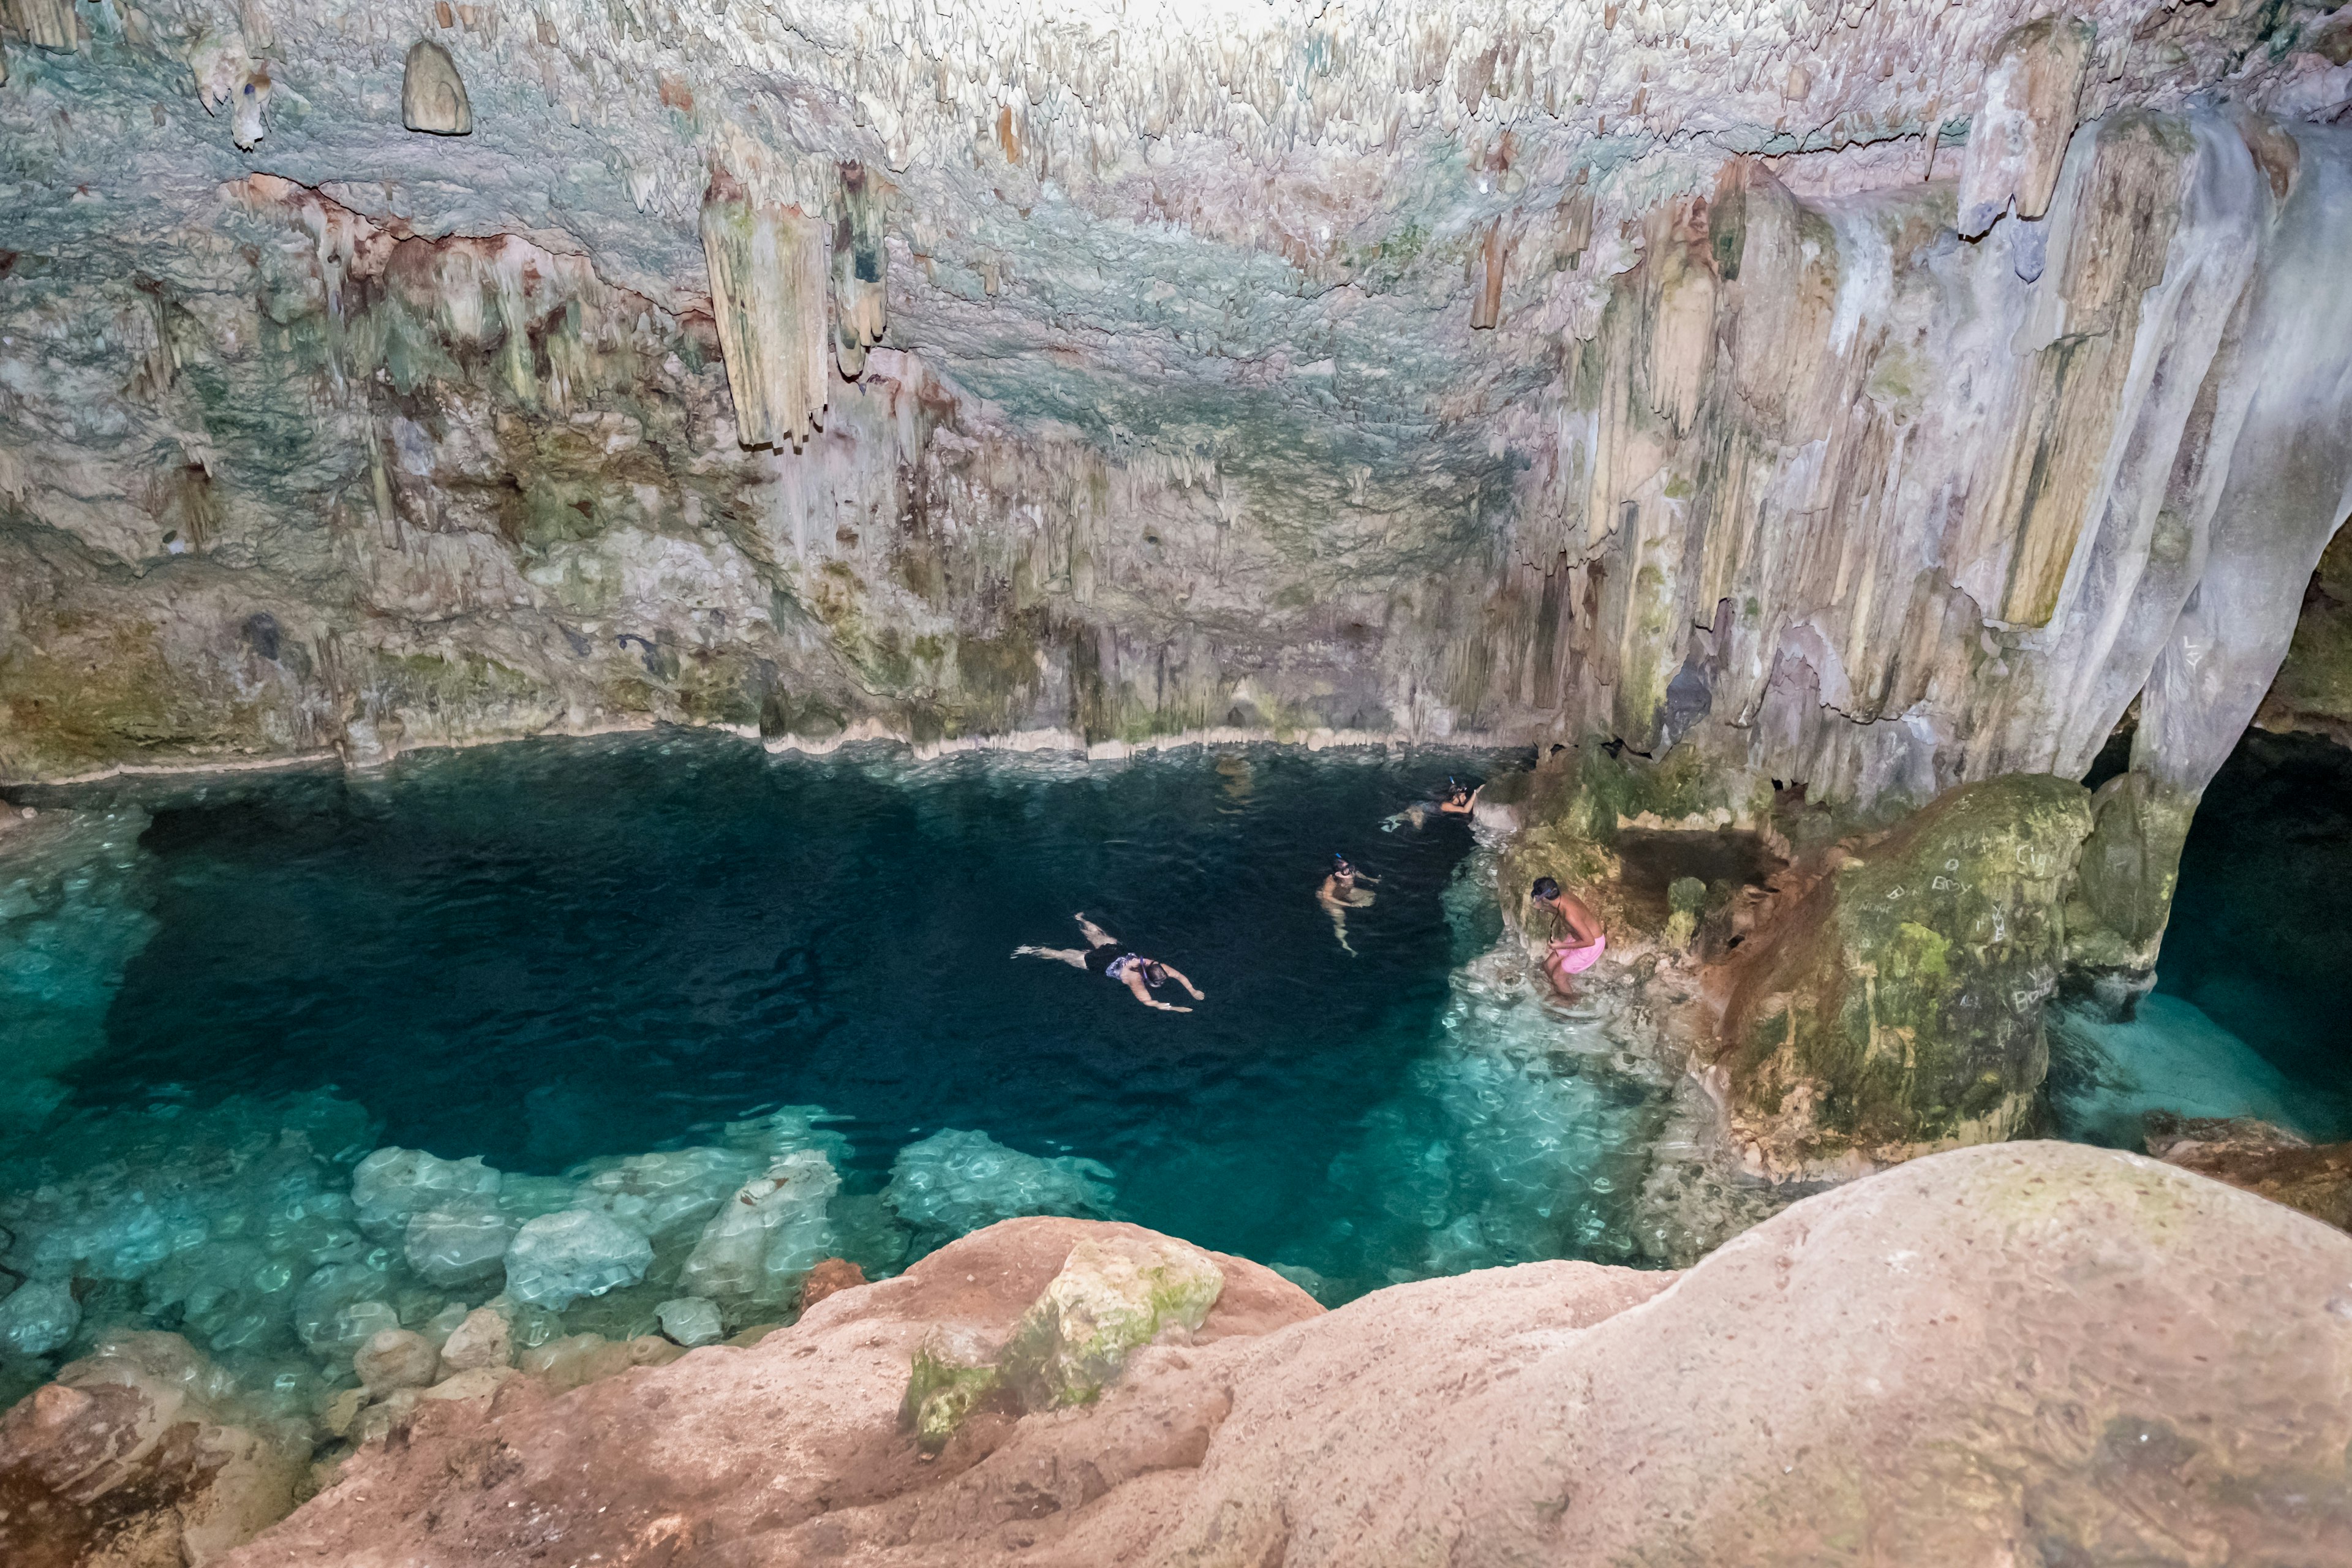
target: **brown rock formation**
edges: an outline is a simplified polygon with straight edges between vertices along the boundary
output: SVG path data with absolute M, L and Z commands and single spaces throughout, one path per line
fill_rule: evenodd
M 0 1561 L 14 1568 L 198 1568 L 286 1513 L 309 1451 L 287 1434 L 253 1429 L 208 1404 L 209 1366 L 174 1334 L 130 1334 L 113 1339 L 100 1353 L 72 1364 L 0 1418 Z
M 353 1459 L 338 1485 L 234 1557 L 238 1568 L 528 1561 L 548 1549 L 604 1563 L 1046 1565 L 1471 1563 L 1739 1563 L 2272 1561 L 2312 1564 L 2352 1560 L 2351 1237 L 2201 1177 L 2126 1153 L 2029 1142 L 1934 1156 L 1798 1205 L 1679 1276 L 1551 1262 L 1393 1288 L 1325 1315 L 1265 1268 L 1223 1259 L 1224 1291 L 1193 1341 L 1143 1350 L 1097 1405 L 971 1424 L 936 1462 L 920 1459 L 897 1408 L 916 1344 L 943 1324 L 1001 1337 L 1083 1237 L 1144 1232 L 1074 1221 L 1012 1220 L 950 1246 L 899 1279 L 837 1297 L 749 1351 L 709 1349 L 551 1401 L 516 1384 L 491 1400 L 420 1409 L 393 1440 Z
M 867 1283 L 865 1274 L 856 1263 L 837 1257 L 818 1260 L 803 1280 L 799 1300 L 800 1309 L 803 1312 L 832 1295 Z
M 2188 1119 L 2155 1112 L 2147 1119 L 2146 1148 L 2156 1158 L 2259 1194 L 2347 1231 L 2352 1231 L 2352 1141 L 2315 1146 L 2284 1129 L 2252 1119 Z

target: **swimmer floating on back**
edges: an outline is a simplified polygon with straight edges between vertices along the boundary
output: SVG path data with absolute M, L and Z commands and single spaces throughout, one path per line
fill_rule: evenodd
M 1346 910 L 1366 907 L 1374 902 L 1374 895 L 1368 890 L 1366 885 L 1376 883 L 1378 879 L 1360 874 L 1343 856 L 1334 852 L 1332 870 L 1323 879 L 1317 897 L 1331 918 L 1336 937 L 1341 948 L 1354 957 L 1355 951 L 1347 941 Z
M 1013 956 L 1036 956 L 1064 963 L 1124 984 L 1139 1002 L 1153 1009 L 1187 1014 L 1192 1009 L 1157 1000 L 1150 993 L 1171 980 L 1181 985 L 1196 1002 L 1205 997 L 1188 977 L 1171 965 L 1136 954 L 1081 913 L 1074 916 L 1089 945 L 1085 949 L 1054 949 L 1024 944 L 1013 950 Z
M 1566 929 L 1566 938 L 1549 941 L 1542 968 L 1554 988 L 1563 998 L 1573 994 L 1568 977 L 1584 972 L 1599 960 L 1605 950 L 1605 936 L 1597 916 L 1580 900 L 1561 890 L 1554 878 L 1541 877 L 1534 879 L 1529 897 L 1538 907 L 1549 910 Z

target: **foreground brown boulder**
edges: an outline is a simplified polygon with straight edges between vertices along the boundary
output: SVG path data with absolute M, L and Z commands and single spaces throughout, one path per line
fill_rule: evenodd
M 2275 1205 L 2152 1161 L 2071 1144 L 2020 1143 L 1936 1155 L 1797 1205 L 1679 1276 L 1549 1262 L 1391 1289 L 1326 1315 L 1266 1269 L 1223 1258 L 1224 1289 L 1192 1342 L 1147 1347 L 1094 1406 L 975 1416 L 936 1460 L 923 1460 L 899 1415 L 912 1355 L 942 1325 L 1001 1342 L 1080 1239 L 1147 1233 L 1066 1220 L 1013 1220 L 964 1239 L 897 1279 L 842 1292 L 750 1350 L 711 1348 L 553 1400 L 518 1379 L 491 1400 L 436 1405 L 348 1465 L 341 1482 L 232 1558 L 236 1565 L 582 1563 L 774 1568 L 801 1563 L 1354 1565 L 1411 1563 L 1704 1564 L 2352 1562 L 2352 1238 Z

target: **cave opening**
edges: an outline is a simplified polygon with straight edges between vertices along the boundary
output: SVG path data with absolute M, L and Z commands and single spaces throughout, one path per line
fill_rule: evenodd
M 2127 1020 L 2113 1021 L 2084 1006 L 2053 1009 L 2051 1095 L 2058 1131 L 2126 1149 L 2142 1147 L 2150 1112 L 2182 1118 L 2256 1118 L 2317 1143 L 2352 1136 L 2352 970 L 2344 961 L 2352 945 L 2352 752 L 2320 735 L 2248 729 L 2204 795 L 2187 837 L 2152 993 L 2139 1000 Z

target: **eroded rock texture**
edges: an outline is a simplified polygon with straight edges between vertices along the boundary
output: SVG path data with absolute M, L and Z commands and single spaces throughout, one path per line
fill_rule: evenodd
M 0 119 L 12 221 L 0 284 L 0 775 L 62 775 L 131 761 L 335 749 L 361 763 L 419 742 L 682 719 L 818 740 L 861 724 L 925 741 L 1042 729 L 1099 742 L 1204 728 L 1621 737 L 1862 803 L 2021 770 L 2075 773 L 2143 689 L 2143 773 L 2190 803 L 2276 667 L 2317 551 L 2347 509 L 2347 154 L 2342 22 L 2312 5 L 1802 4 L 1743 11 L 1567 0 L 1524 9 L 957 5 L 366 7 L 314 0 L 13 6 Z
M 520 1381 L 490 1398 L 425 1405 L 347 1465 L 338 1484 L 230 1559 L 239 1567 L 522 1559 L 547 1546 L 614 1564 L 1308 1564 L 1507 1563 L 2339 1562 L 2352 1552 L 2350 1237 L 2302 1215 L 2166 1164 L 2077 1145 L 2023 1143 L 1935 1156 L 1797 1205 L 1679 1275 L 1546 1262 L 1382 1289 L 1327 1315 L 1267 1269 L 1217 1258 L 1223 1288 L 1196 1331 L 1136 1350 L 1096 1404 L 1034 1411 L 992 1406 L 927 1461 L 900 1411 L 912 1362 L 941 1332 L 1000 1343 L 1078 1247 L 1152 1244 L 1149 1233 L 1074 1220 L 1011 1220 L 952 1244 L 895 1280 L 841 1292 L 749 1350 L 707 1349 L 554 1399 Z

